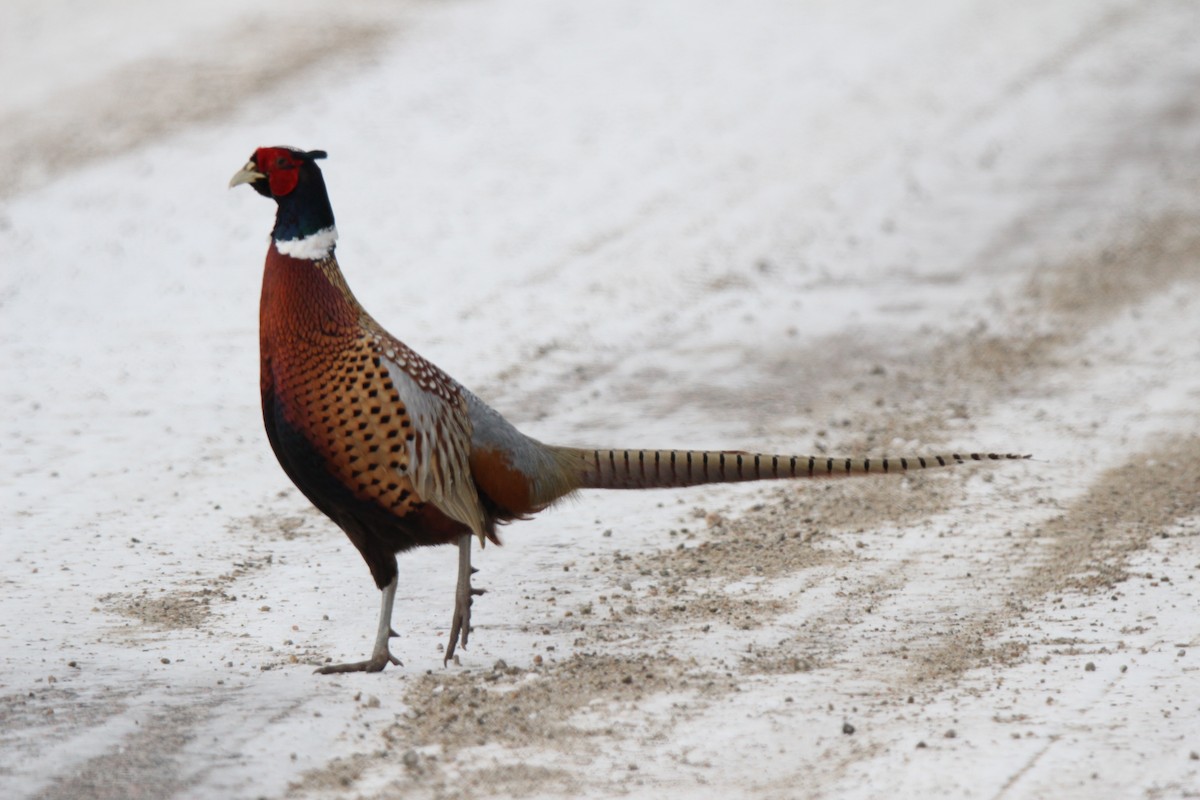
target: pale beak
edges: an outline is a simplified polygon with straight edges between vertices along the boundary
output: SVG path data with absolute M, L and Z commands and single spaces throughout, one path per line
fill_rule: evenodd
M 229 183 L 229 189 L 241 184 L 252 183 L 267 176 L 257 171 L 256 164 L 252 161 L 248 161 L 246 165 L 233 176 Z

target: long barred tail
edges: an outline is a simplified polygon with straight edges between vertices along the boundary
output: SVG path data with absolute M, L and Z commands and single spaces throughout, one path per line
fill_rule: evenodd
M 680 487 L 704 484 L 780 479 L 833 478 L 906 473 L 912 471 L 951 466 L 971 461 L 1025 460 L 1031 456 L 1016 454 L 974 453 L 909 457 L 861 458 L 771 455 L 734 451 L 586 449 L 562 448 L 560 454 L 579 471 L 580 488 L 623 489 L 642 489 Z

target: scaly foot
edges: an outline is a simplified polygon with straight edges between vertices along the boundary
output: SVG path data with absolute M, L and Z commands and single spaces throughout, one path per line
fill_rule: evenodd
M 391 654 L 388 645 L 389 640 L 397 635 L 390 625 L 391 614 L 397 586 L 397 578 L 393 577 L 388 585 L 382 589 L 381 608 L 375 643 L 370 658 L 364 661 L 329 665 L 318 668 L 314 673 L 321 674 L 333 674 L 355 672 L 380 672 L 390 663 L 401 667 L 401 661 Z
M 470 566 L 470 557 L 471 535 L 465 535 L 459 539 L 459 570 L 455 598 L 455 608 L 449 638 L 444 655 L 444 667 L 453 657 L 458 644 L 466 647 L 471 629 L 470 621 L 473 597 L 484 594 L 486 590 L 473 588 L 471 584 L 471 576 L 478 571 Z
M 402 666 L 402 662 L 385 649 L 382 654 L 375 654 L 369 659 L 364 661 L 343 663 L 324 666 L 315 670 L 315 674 L 331 674 L 357 672 L 381 672 L 389 663 L 398 666 Z

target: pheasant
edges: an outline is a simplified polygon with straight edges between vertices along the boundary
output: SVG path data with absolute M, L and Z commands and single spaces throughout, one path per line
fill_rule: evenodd
M 317 673 L 376 672 L 400 661 L 389 651 L 392 609 L 398 584 L 397 554 L 418 546 L 457 544 L 459 553 L 455 606 L 444 662 L 469 641 L 472 588 L 471 538 L 498 543 L 497 525 L 526 518 L 580 489 L 646 489 L 774 479 L 832 477 L 895 473 L 973 461 L 1026 458 L 1018 455 L 976 454 L 906 458 L 858 459 L 716 451 L 583 448 L 547 445 L 523 434 L 472 393 L 383 329 L 354 297 L 334 256 L 337 236 L 332 209 L 317 161 L 327 153 L 283 147 L 258 148 L 229 185 L 247 184 L 278 205 L 265 265 L 260 306 L 260 384 L 263 418 L 270 444 L 285 473 L 309 500 L 343 530 L 365 560 L 382 597 L 374 647 L 368 660 L 321 667 Z

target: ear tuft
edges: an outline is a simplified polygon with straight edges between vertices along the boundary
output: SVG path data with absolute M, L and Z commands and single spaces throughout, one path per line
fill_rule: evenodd
M 325 159 L 327 155 L 326 151 L 320 150 L 311 150 L 303 154 L 309 160 Z

